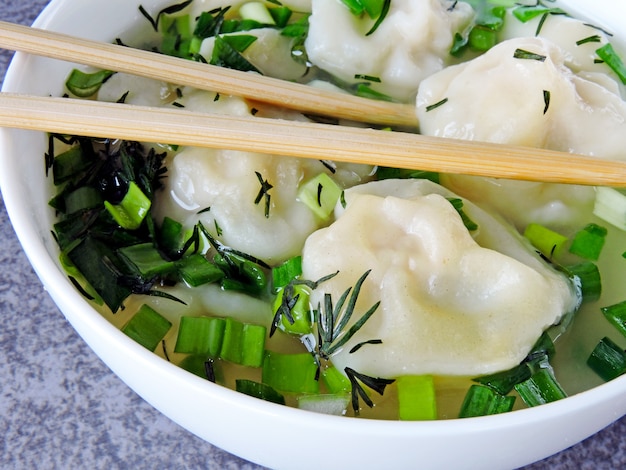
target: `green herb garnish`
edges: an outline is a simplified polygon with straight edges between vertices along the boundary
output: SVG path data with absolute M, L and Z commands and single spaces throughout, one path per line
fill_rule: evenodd
M 536 60 L 541 62 L 545 61 L 547 57 L 543 55 L 531 52 L 521 49 L 519 49 L 519 48 L 515 50 L 513 57 L 519 59 L 532 60 Z

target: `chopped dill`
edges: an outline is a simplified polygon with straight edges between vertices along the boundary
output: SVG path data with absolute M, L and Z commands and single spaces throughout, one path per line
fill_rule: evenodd
M 382 340 L 378 339 L 374 339 L 370 340 L 364 341 L 354 346 L 349 352 L 349 354 L 353 354 L 362 348 L 363 346 L 368 345 L 374 345 L 383 344 Z
M 551 94 L 549 90 L 543 90 L 543 94 L 544 102 L 545 106 L 544 107 L 543 114 L 545 115 L 549 108 L 550 102 Z
M 261 185 L 260 191 L 254 201 L 255 205 L 258 205 L 262 199 L 265 199 L 265 217 L 269 218 L 270 214 L 271 200 L 271 196 L 269 192 L 273 187 L 259 172 L 255 172 L 256 175 Z
M 576 40 L 576 45 L 578 46 L 589 43 L 597 43 L 601 42 L 601 37 L 598 35 L 593 35 L 577 41 Z
M 448 98 L 444 98 L 438 102 L 433 104 L 426 107 L 426 112 L 429 112 L 443 105 L 448 102 Z
M 351 384 L 352 388 L 351 396 L 352 398 L 352 407 L 356 415 L 358 415 L 360 410 L 359 397 L 370 407 L 373 407 L 373 403 L 367 392 L 364 390 L 363 385 L 383 396 L 386 386 L 396 382 L 392 379 L 376 378 L 359 373 L 347 366 L 344 370 Z
M 546 56 L 520 49 L 519 48 L 515 50 L 513 57 L 518 59 L 535 60 L 542 62 L 546 61 Z

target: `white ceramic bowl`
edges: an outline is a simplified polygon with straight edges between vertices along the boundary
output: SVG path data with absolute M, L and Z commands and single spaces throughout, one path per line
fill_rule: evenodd
M 350 451 L 332 453 L 332 467 L 337 468 L 371 468 L 378 465 L 388 468 L 513 468 L 541 459 L 566 448 L 593 434 L 626 413 L 626 376 L 591 390 L 551 404 L 491 417 L 432 422 L 375 421 L 319 415 L 264 402 L 207 382 L 161 359 L 130 340 L 96 312 L 72 286 L 57 261 L 57 249 L 49 231 L 54 217 L 47 203 L 50 193 L 44 173 L 43 155 L 46 149 L 45 134 L 2 129 L 0 136 L 0 181 L 6 206 L 18 236 L 33 266 L 49 293 L 73 326 L 100 358 L 136 392 L 168 417 L 202 438 L 243 458 L 274 468 L 318 468 L 322 462 L 315 458 L 307 458 L 315 445 L 336 446 Z M 109 41 L 120 36 L 142 18 L 137 8 L 138 0 L 53 0 L 36 22 L 35 26 L 98 40 Z M 17 54 L 4 81 L 4 90 L 39 95 L 58 95 L 72 64 Z M 612 0 L 572 0 L 564 3 L 573 11 L 616 32 L 626 32 L 626 5 Z M 149 10 L 176 3 L 170 0 L 140 0 Z M 276 443 L 286 437 L 288 441 L 277 450 Z

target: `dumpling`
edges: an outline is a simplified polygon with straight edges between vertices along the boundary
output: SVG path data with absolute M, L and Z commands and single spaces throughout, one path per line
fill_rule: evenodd
M 431 374 L 461 376 L 479 375 L 507 369 L 523 360 L 543 331 L 560 320 L 563 315 L 576 309 L 579 303 L 577 292 L 568 279 L 540 260 L 534 251 L 514 230 L 465 200 L 464 210 L 480 227 L 471 235 L 448 198 L 456 196 L 444 188 L 426 180 L 384 180 L 357 186 L 345 191 L 346 209 L 338 208 L 336 221 L 328 227 L 317 231 L 307 239 L 303 254 L 303 275 L 309 279 L 318 279 L 338 270 L 339 274 L 313 291 L 311 299 L 314 308 L 327 292 L 335 300 L 365 272 L 372 269 L 361 291 L 354 316 L 358 318 L 378 300 L 380 307 L 351 340 L 330 359 L 341 370 L 347 366 L 371 376 L 394 377 L 409 374 Z M 366 345 L 353 354 L 349 352 L 354 345 L 373 339 L 381 339 L 383 344 Z
M 463 31 L 474 16 L 472 8 L 466 3 L 441 0 L 394 0 L 387 15 L 374 33 L 370 35 L 365 35 L 373 24 L 373 20 L 357 17 L 339 0 L 313 0 L 309 33 L 305 44 L 309 60 L 315 65 L 350 84 L 364 81 L 354 77 L 360 75 L 380 78 L 380 83 L 371 82 L 371 88 L 402 101 L 412 101 L 415 96 L 419 82 L 426 77 L 442 69 L 451 57 L 449 53 L 455 33 Z
M 548 40 L 539 38 L 519 38 L 502 42 L 483 55 L 466 63 L 450 67 L 428 78 L 421 83 L 417 98 L 417 111 L 421 133 L 428 135 L 539 147 L 624 160 L 623 144 L 626 127 L 626 105 L 618 94 L 596 83 L 577 76 L 565 63 L 565 55 L 561 49 Z M 434 109 L 428 106 L 448 100 Z M 524 53 L 534 54 L 527 57 Z
M 323 224 L 310 208 L 298 200 L 298 191 L 302 183 L 328 169 L 320 161 L 248 152 L 187 147 L 180 151 L 167 162 L 168 176 L 164 181 L 165 189 L 158 194 L 157 219 L 168 216 L 183 223 L 189 229 L 200 221 L 224 244 L 257 257 L 269 263 L 277 263 L 300 253 L 306 237 Z M 214 93 L 185 88 L 178 100 L 187 110 L 239 116 L 252 116 L 251 105 L 241 98 L 220 95 L 218 100 Z M 341 186 L 353 185 L 371 178 L 372 167 L 364 165 L 335 164 L 333 178 Z M 277 118 L 304 119 L 302 115 L 288 111 L 281 116 L 275 108 L 264 109 L 261 105 L 258 115 L 269 114 Z M 269 212 L 266 213 L 266 199 L 264 195 L 257 201 L 262 185 L 261 180 L 272 186 L 267 192 L 269 196 Z
M 576 74 L 565 63 L 574 60 L 559 47 L 544 38 L 518 38 L 505 41 L 481 56 L 467 63 L 448 68 L 421 82 L 417 100 L 417 111 L 422 134 L 452 138 L 485 141 L 551 149 L 613 159 L 625 159 L 626 105 L 615 86 L 606 88 L 596 80 L 592 81 Z M 442 183 L 462 195 L 469 197 L 482 193 L 480 202 L 488 204 L 511 219 L 520 229 L 531 222 L 546 223 L 552 219 L 558 225 L 572 225 L 580 222 L 571 218 L 576 212 L 568 209 L 574 203 L 589 206 L 593 203 L 594 189 L 571 186 L 559 186 L 469 177 L 443 176 Z M 534 54 L 533 58 L 515 58 L 516 50 Z M 427 107 L 444 100 L 444 104 L 433 109 Z

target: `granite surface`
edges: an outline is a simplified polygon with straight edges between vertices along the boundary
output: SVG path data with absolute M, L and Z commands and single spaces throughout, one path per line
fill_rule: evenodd
M 114 375 L 91 351 L 66 321 L 41 286 L 22 252 L 9 221 L 4 206 L 0 203 L 0 313 L 3 317 L 0 333 L 0 469 L 157 469 L 256 469 L 260 467 L 237 458 L 201 440 L 174 423 L 147 404 Z M 626 467 L 626 419 L 622 419 L 591 438 L 559 454 L 526 468 L 533 470 L 548 469 L 614 469 Z M 48 2 L 43 0 L 0 0 L 0 20 L 30 24 Z M 0 54 L 0 81 L 3 76 L 11 55 L 3 50 Z

